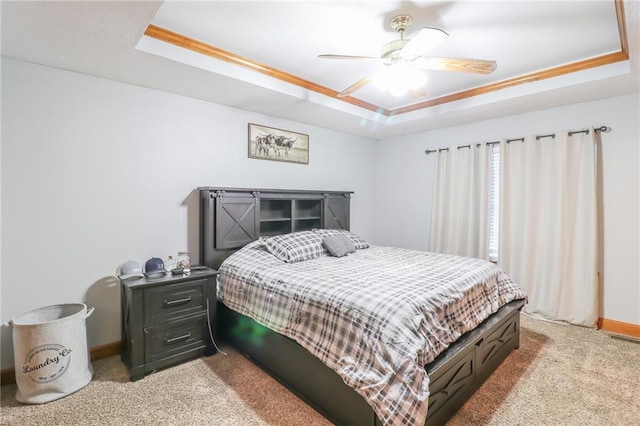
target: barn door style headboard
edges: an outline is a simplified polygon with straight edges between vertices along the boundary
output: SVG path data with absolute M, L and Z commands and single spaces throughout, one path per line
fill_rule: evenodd
M 320 191 L 232 188 L 198 187 L 200 198 L 200 257 L 202 264 L 217 269 L 225 258 L 236 250 L 261 237 L 277 235 L 293 232 L 322 228 L 334 229 L 338 228 L 350 230 L 350 199 L 352 191 Z

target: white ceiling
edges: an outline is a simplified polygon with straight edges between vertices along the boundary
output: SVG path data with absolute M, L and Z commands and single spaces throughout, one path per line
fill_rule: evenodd
M 175 93 L 261 113 L 378 139 L 568 104 L 639 92 L 640 2 L 623 1 L 629 60 L 497 89 L 500 82 L 517 80 L 522 76 L 582 61 L 621 51 L 621 38 L 614 0 L 585 1 L 464 1 L 460 2 L 336 1 L 83 2 L 2 2 L 2 55 L 9 57 Z M 429 71 L 425 97 L 392 97 L 369 85 L 351 95 L 357 102 L 337 98 L 333 95 L 375 70 L 380 65 L 367 61 L 345 61 L 321 59 L 316 55 L 327 53 L 379 56 L 381 46 L 397 37 L 388 21 L 397 14 L 410 14 L 414 23 L 406 32 L 409 39 L 424 26 L 443 28 L 450 36 L 428 54 L 435 56 L 497 60 L 498 69 L 489 76 L 454 72 Z M 150 24 L 243 58 L 323 87 L 326 91 L 320 92 L 283 80 L 143 35 Z M 486 93 L 445 102 L 443 97 L 480 87 L 491 87 Z M 409 112 L 388 116 L 357 105 L 360 101 L 387 111 L 408 106 Z

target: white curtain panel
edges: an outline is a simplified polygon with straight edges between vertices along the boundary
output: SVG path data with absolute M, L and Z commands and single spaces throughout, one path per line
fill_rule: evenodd
M 451 147 L 447 150 L 441 150 L 437 153 L 436 170 L 429 250 L 436 252 L 488 259 L 489 219 L 490 153 L 491 148 L 485 144 L 471 144 L 471 147 Z
M 526 137 L 524 141 L 501 142 L 500 222 L 499 265 L 528 293 L 529 301 L 524 310 L 534 316 L 592 327 L 596 325 L 598 314 L 597 228 L 596 143 L 595 133 L 592 128 L 588 134 L 580 133 L 557 132 L 554 138 L 546 137 L 538 139 L 534 136 Z

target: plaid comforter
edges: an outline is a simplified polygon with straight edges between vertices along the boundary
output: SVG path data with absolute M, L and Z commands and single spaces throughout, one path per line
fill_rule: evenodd
M 272 256 L 260 241 L 255 241 L 230 256 L 219 269 L 218 297 L 228 307 L 297 342 L 339 374 L 345 382 L 367 400 L 383 423 L 389 425 L 425 425 L 429 392 L 429 379 L 424 367 L 464 333 L 474 328 L 509 301 L 527 297 L 496 265 L 483 260 L 389 247 L 373 246 L 342 258 L 326 256 L 296 263 L 285 263 Z

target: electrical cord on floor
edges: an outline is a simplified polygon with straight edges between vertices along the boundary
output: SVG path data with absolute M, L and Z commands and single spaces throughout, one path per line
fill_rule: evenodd
M 218 352 L 223 354 L 223 355 L 227 356 L 227 353 L 221 350 L 216 343 L 213 336 L 211 322 L 210 317 L 210 313 L 209 300 L 208 297 L 206 301 L 207 303 L 207 326 L 208 324 L 209 335 L 214 346 Z

